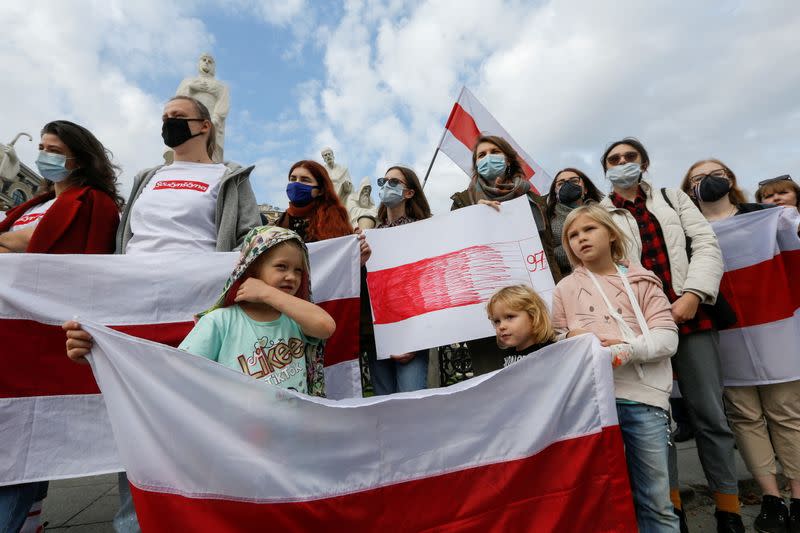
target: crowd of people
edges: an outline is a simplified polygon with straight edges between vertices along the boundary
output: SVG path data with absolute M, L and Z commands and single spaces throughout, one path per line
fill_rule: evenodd
M 695 436 L 701 463 L 715 502 L 718 532 L 744 532 L 734 460 L 735 444 L 764 494 L 756 530 L 800 532 L 800 381 L 749 387 L 723 387 L 718 330 L 731 323 L 730 309 L 718 293 L 724 268 L 720 248 L 710 222 L 776 206 L 800 210 L 800 187 L 788 174 L 760 182 L 755 203 L 747 203 L 733 170 L 715 158 L 690 165 L 679 188 L 655 188 L 648 178 L 650 157 L 642 142 L 630 137 L 609 144 L 600 161 L 612 190 L 605 196 L 581 169 L 566 168 L 557 172 L 546 196 L 537 195 L 525 178 L 517 153 L 503 137 L 481 136 L 474 145 L 470 186 L 452 196 L 454 209 L 482 203 L 500 211 L 505 200 L 527 197 L 556 285 L 551 310 L 533 289 L 523 285 L 501 288 L 489 301 L 486 310 L 497 336 L 468 342 L 476 375 L 506 367 L 541 348 L 578 335 L 595 335 L 608 350 L 614 372 L 617 412 L 624 443 L 636 516 L 641 531 L 688 531 L 679 491 L 675 448 L 670 439 L 670 396 L 675 372 Z M 204 105 L 190 97 L 177 96 L 164 107 L 162 137 L 174 151 L 174 162 L 138 172 L 129 198 L 123 202 L 117 191 L 117 171 L 107 151 L 90 131 L 69 121 L 53 121 L 42 128 L 37 167 L 50 186 L 44 194 L 10 210 L 0 225 L 0 253 L 138 254 L 160 251 L 208 252 L 241 250 L 240 259 L 213 307 L 203 312 L 180 348 L 276 385 L 324 397 L 324 342 L 337 328 L 332 316 L 310 301 L 308 243 L 354 234 L 360 241 L 362 274 L 361 349 L 366 354 L 376 395 L 426 388 L 429 351 L 397 354 L 386 360 L 376 359 L 364 265 L 372 254 L 363 232 L 353 227 L 324 166 L 310 159 L 296 162 L 287 173 L 288 208 L 274 226 L 262 226 L 250 181 L 253 166 L 213 163 L 214 126 Z M 391 166 L 379 180 L 378 228 L 390 228 L 432 216 L 418 177 L 409 167 Z M 47 482 L 0 487 L 0 531 L 19 531 L 29 514 L 35 516 L 47 492 Z M 125 473 L 120 474 L 120 509 L 113 523 L 117 531 L 139 530 Z M 65 322 L 67 356 L 81 362 L 91 349 L 92 338 L 74 321 Z M 776 477 L 776 456 L 792 486 L 790 506 L 782 498 Z M 261 363 L 257 373 L 242 354 L 250 353 Z M 265 353 L 276 341 L 285 344 L 285 351 Z

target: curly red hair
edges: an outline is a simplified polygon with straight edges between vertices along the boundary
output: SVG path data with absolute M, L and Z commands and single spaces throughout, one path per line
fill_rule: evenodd
M 309 171 L 316 180 L 320 189 L 320 193 L 314 200 L 315 207 L 311 210 L 305 242 L 314 242 L 353 234 L 353 230 L 348 213 L 338 197 L 328 173 L 324 166 L 312 160 L 303 160 L 296 162 L 290 169 L 288 176 L 299 166 Z

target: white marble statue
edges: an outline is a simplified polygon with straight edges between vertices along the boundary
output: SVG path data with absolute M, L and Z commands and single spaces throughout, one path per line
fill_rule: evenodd
M 20 170 L 20 164 L 19 159 L 14 148 L 16 141 L 22 136 L 28 137 L 29 141 L 32 141 L 32 137 L 26 133 L 22 132 L 17 134 L 11 142 L 7 145 L 0 143 L 0 178 L 15 181 Z
M 328 147 L 322 149 L 321 154 L 327 171 L 333 183 L 335 189 L 343 205 L 347 206 L 348 199 L 352 192 L 353 187 L 348 168 L 344 166 L 335 163 L 333 150 Z
M 377 207 L 373 201 L 371 195 L 372 185 L 369 177 L 364 177 L 361 182 L 358 190 L 358 194 L 351 194 L 348 198 L 348 202 L 346 206 L 353 226 L 365 229 L 370 229 L 375 227 L 377 222 Z
M 204 53 L 200 58 L 198 64 L 198 76 L 184 79 L 176 90 L 176 95 L 193 97 L 203 103 L 208 109 L 211 115 L 211 120 L 214 125 L 216 133 L 216 148 L 212 158 L 214 162 L 223 162 L 223 155 L 225 128 L 225 121 L 230 109 L 230 99 L 228 86 L 215 78 L 216 67 L 214 58 L 209 53 Z

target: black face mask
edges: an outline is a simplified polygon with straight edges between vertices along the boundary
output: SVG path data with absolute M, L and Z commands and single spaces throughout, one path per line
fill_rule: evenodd
M 557 195 L 557 198 L 560 203 L 570 205 L 581 199 L 583 194 L 583 190 L 581 186 L 570 182 L 565 182 L 560 188 Z
M 192 138 L 202 134 L 202 131 L 196 134 L 192 134 L 188 124 L 189 121 L 203 121 L 206 119 L 167 118 L 163 120 L 162 131 L 162 137 L 165 145 L 171 148 L 174 148 L 181 145 Z
M 725 178 L 713 176 L 706 176 L 696 187 L 695 193 L 698 200 L 705 202 L 715 202 L 728 194 L 731 188 L 731 183 Z

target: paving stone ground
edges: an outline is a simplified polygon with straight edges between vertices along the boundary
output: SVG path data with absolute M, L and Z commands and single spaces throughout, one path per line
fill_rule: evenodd
M 117 474 L 111 474 L 51 482 L 43 508 L 43 520 L 48 523 L 46 532 L 92 533 L 113 532 L 112 520 L 119 504 Z

